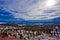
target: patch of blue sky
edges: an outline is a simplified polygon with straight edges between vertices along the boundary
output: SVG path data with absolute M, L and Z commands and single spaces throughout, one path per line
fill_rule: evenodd
M 4 21 L 5 20 L 5 21 L 8 20 L 9 21 L 10 20 L 10 21 L 13 21 L 13 20 L 18 20 L 18 21 L 22 19 L 27 19 L 27 20 L 41 20 L 41 19 L 44 19 L 45 20 L 45 19 L 57 18 L 60 17 L 60 12 L 59 11 L 60 11 L 60 8 L 59 7 L 60 7 L 60 4 L 56 5 L 55 8 L 48 9 L 46 10 L 45 6 L 43 5 L 43 2 L 44 0 L 0 0 L 0 8 L 1 10 L 0 10 L 0 22 L 2 20 Z M 60 2 L 59 3 L 60 3 Z M 43 5 L 43 6 L 42 5 Z M 5 10 L 6 9 L 6 10 Z M 17 15 L 16 14 L 17 14 Z M 16 17 L 16 18 L 15 18 Z

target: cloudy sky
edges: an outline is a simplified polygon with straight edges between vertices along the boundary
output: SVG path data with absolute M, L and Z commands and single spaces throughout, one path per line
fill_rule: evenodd
M 52 19 L 60 17 L 60 0 L 0 0 L 0 21 L 3 21 L 1 20 L 5 21 L 8 20 L 6 21 L 13 20 L 43 20 Z

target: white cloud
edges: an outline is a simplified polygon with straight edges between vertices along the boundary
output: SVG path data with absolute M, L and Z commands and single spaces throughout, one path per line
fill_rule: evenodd
M 5 10 L 10 11 L 8 12 L 12 12 L 12 15 L 16 18 L 22 18 L 26 20 L 39 20 L 50 19 L 60 17 L 60 13 L 59 13 L 58 13 L 60 10 L 60 6 L 59 2 L 60 4 L 59 0 L 57 0 L 54 6 L 47 7 L 45 3 L 46 3 L 46 0 L 39 0 L 35 3 L 31 3 L 34 1 L 30 0 L 31 1 L 25 0 L 15 0 L 10 4 L 6 5 Z M 51 11 L 52 10 L 57 10 L 55 11 L 54 11 L 50 13 L 47 11 Z M 11 11 L 11 10 L 16 11 L 18 12 L 16 13 Z M 59 14 L 57 15 L 56 16 L 57 13 Z M 49 4 L 50 6 L 50 3 Z M 45 11 L 46 11 L 46 12 L 45 13 Z M 23 12 L 25 13 L 22 13 Z
M 60 11 L 58 7 L 59 7 L 59 5 L 55 5 L 50 7 L 46 7 L 45 5 L 45 1 L 41 1 L 43 2 L 39 2 L 35 4 L 29 8 L 28 7 L 29 12 L 28 10 L 28 15 L 32 17 L 33 19 L 34 21 L 34 19 L 37 20 L 46 19 L 50 19 L 60 17 L 60 15 L 56 15 L 57 12 L 58 14 L 58 9 Z M 53 10 L 56 10 L 56 12 L 49 13 L 45 13 L 45 10 L 49 11 L 48 10 L 50 11 Z M 58 1 L 55 3 L 58 4 Z M 39 17 L 39 15 L 40 15 L 40 16 Z M 44 16 L 43 17 L 43 15 L 44 15 Z M 29 19 L 28 18 L 28 20 L 29 20 Z

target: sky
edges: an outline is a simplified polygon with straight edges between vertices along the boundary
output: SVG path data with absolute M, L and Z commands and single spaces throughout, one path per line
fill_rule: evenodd
M 24 20 L 22 21 L 27 20 L 50 20 L 55 18 L 59 18 L 60 17 L 60 1 L 58 0 L 0 0 L 0 21 L 21 21 Z M 0 22 L 1 23 L 3 22 Z M 59 20 L 60 20 L 60 19 L 59 19 Z

